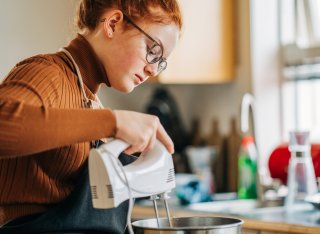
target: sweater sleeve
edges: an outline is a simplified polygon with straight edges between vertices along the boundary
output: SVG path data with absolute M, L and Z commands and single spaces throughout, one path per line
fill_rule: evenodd
M 6 79 L 0 86 L 0 158 L 6 158 L 23 156 L 32 154 L 75 143 L 89 141 L 109 137 L 114 135 L 116 126 L 114 114 L 111 110 L 107 109 L 96 110 L 88 109 L 60 109 L 55 106 L 55 101 L 59 96 L 59 69 L 50 68 L 45 64 L 32 64 L 22 69 L 18 67 L 12 70 Z M 44 81 L 35 78 L 40 76 L 45 78 L 48 84 L 42 89 L 35 85 Z

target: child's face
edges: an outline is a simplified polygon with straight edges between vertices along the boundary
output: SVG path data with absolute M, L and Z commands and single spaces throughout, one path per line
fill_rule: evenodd
M 131 30 L 115 30 L 114 35 L 111 41 L 111 44 L 108 49 L 108 54 L 104 60 L 104 65 L 106 69 L 108 77 L 111 87 L 119 91 L 129 93 L 137 86 L 144 82 L 151 76 L 157 75 L 159 61 L 153 64 L 147 63 L 146 56 L 149 50 L 155 43 L 143 33 L 133 26 Z M 179 28 L 174 24 L 167 25 L 159 24 L 147 24 L 142 22 L 136 23 L 140 28 L 157 42 L 163 49 L 163 54 L 162 58 L 165 59 L 168 57 L 175 47 L 179 37 Z

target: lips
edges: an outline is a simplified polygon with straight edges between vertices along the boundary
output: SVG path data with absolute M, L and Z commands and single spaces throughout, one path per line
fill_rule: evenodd
M 135 74 L 135 76 L 137 79 L 138 81 L 139 79 L 139 83 L 140 83 L 144 82 L 144 78 L 140 76 L 137 74 Z

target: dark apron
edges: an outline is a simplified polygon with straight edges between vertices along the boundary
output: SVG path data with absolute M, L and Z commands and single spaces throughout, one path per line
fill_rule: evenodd
M 93 208 L 92 204 L 88 172 L 87 162 L 80 178 L 79 179 L 79 183 L 68 197 L 63 201 L 50 209 L 44 213 L 40 214 L 23 217 L 12 221 L 0 228 L 0 234 L 38 234 L 42 233 L 51 234 L 65 234 L 69 233 L 88 234 L 104 233 L 121 234 L 125 233 L 127 212 L 128 210 L 128 201 L 121 203 L 117 208 L 109 209 L 97 209 Z M 129 164 L 134 161 L 137 157 L 121 154 L 119 158 L 123 165 Z

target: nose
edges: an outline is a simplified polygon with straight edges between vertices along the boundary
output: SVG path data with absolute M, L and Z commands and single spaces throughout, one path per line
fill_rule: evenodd
M 153 63 L 155 64 L 146 64 L 145 68 L 144 69 L 145 73 L 149 76 L 153 77 L 157 75 L 158 71 L 158 63 Z

